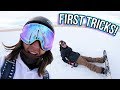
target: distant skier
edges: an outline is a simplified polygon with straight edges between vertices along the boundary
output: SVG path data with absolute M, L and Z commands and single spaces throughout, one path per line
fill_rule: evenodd
M 60 42 L 59 40 L 60 50 L 60 51 L 62 59 L 64 62 L 69 64 L 75 67 L 77 67 L 77 65 L 83 65 L 90 69 L 91 70 L 97 73 L 106 74 L 107 73 L 107 69 L 106 69 L 103 67 L 96 66 L 96 65 L 90 62 L 104 63 L 105 62 L 105 58 L 103 57 L 99 57 L 95 58 L 83 56 L 81 55 L 77 52 L 72 51 L 72 50 L 73 49 L 68 46 L 67 45 L 65 41 L 61 40 Z

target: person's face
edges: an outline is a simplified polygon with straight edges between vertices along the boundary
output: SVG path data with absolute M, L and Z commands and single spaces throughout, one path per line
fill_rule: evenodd
M 61 45 L 64 49 L 65 48 L 67 47 L 66 43 L 62 42 L 64 43 L 61 43 Z
M 45 51 L 41 49 L 41 45 L 40 45 L 39 41 L 35 41 L 35 42 L 29 45 L 24 43 L 23 41 L 23 46 L 26 52 L 27 52 L 36 56 L 40 56 L 44 54 L 46 51 Z

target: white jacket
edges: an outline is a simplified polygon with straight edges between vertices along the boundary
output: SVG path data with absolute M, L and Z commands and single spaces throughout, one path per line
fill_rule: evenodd
M 37 71 L 38 69 L 37 68 L 32 70 L 29 69 L 24 63 L 21 59 L 20 54 L 19 54 L 17 59 L 16 62 L 16 69 L 13 79 L 43 79 L 42 75 L 40 78 L 38 75 Z M 0 59 L 0 78 L 1 76 L 1 68 L 4 62 L 4 57 L 6 56 L 1 56 Z

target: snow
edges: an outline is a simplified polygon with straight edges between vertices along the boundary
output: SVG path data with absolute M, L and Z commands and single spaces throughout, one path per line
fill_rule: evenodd
M 89 70 L 89 69 L 81 65 L 80 65 L 77 67 L 71 68 L 71 66 L 63 62 L 61 57 L 60 56 L 59 48 L 59 44 L 58 44 L 60 40 L 63 40 L 67 42 L 68 46 L 72 47 L 73 50 L 79 52 L 81 55 L 95 57 L 100 57 L 103 55 L 103 51 L 104 49 L 107 51 L 110 67 L 112 75 L 112 79 L 113 77 L 115 79 L 120 78 L 120 72 L 118 71 L 120 66 L 119 67 L 119 63 L 120 55 L 119 57 L 120 49 L 119 51 L 120 41 L 120 33 L 118 32 L 116 36 L 112 36 L 107 34 L 103 32 L 92 29 L 87 28 L 75 27 L 56 27 L 55 29 L 56 33 L 55 35 L 55 39 L 52 51 L 54 56 L 54 60 L 51 65 L 48 66 L 48 69 L 51 73 L 53 77 L 53 78 L 72 79 L 102 79 L 106 78 L 104 75 L 98 74 Z M 104 64 L 100 64 L 94 63 L 99 66 L 104 66 Z
M 89 69 L 82 65 L 80 65 L 77 67 L 75 67 L 71 68 L 71 66 L 63 62 L 61 56 L 60 57 L 59 45 L 59 41 L 62 40 L 66 41 L 67 45 L 71 47 L 73 50 L 74 51 L 79 52 L 81 55 L 95 57 L 99 57 L 103 56 L 103 52 L 104 48 L 107 52 L 110 66 L 110 67 L 113 80 L 114 79 L 119 79 L 120 77 L 120 70 L 119 72 L 120 64 L 120 43 L 120 32 L 117 32 L 116 36 L 112 36 L 101 31 L 100 31 L 93 29 L 81 27 L 65 26 L 61 26 L 63 27 L 54 27 L 55 29 L 55 37 L 52 50 L 51 50 L 53 54 L 54 59 L 52 63 L 51 64 L 47 66 L 47 70 L 48 70 L 52 79 L 104 79 L 107 77 L 101 74 L 98 74 L 94 72 L 89 70 Z M 0 32 L 0 54 L 6 54 L 5 50 L 3 47 L 2 42 L 6 45 L 12 45 L 16 44 L 19 40 L 19 35 L 21 31 L 12 31 L 10 32 Z M 99 66 L 104 66 L 104 64 L 94 63 Z

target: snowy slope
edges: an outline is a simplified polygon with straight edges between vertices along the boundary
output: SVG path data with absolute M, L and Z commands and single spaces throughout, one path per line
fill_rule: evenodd
M 59 41 L 61 40 L 65 40 L 70 47 L 72 47 L 73 50 L 78 52 L 82 55 L 96 57 L 102 56 L 102 53 L 105 48 L 107 50 L 112 76 L 113 79 L 119 79 L 120 77 L 120 70 L 119 72 L 120 64 L 120 48 L 119 50 L 120 44 L 120 34 L 119 32 L 114 36 L 109 35 L 103 32 L 92 29 L 77 27 L 55 27 L 55 37 L 53 45 L 52 51 L 54 58 L 53 62 L 47 67 L 47 70 L 50 72 L 51 78 L 56 79 L 104 79 L 105 77 L 105 76 L 91 71 L 85 67 L 81 65 L 80 65 L 77 67 L 75 67 L 71 68 L 71 66 L 63 62 L 61 56 L 60 57 L 59 45 Z M 5 52 L 1 43 L 2 42 L 7 45 L 12 45 L 19 41 L 19 35 L 20 31 L 15 31 L 13 32 L 0 32 L 0 54 L 4 54 L 7 52 Z M 95 63 L 95 64 L 100 66 L 104 66 L 103 64 L 99 64 Z
M 92 29 L 77 27 L 59 27 L 55 28 L 56 33 L 55 35 L 55 39 L 52 51 L 54 56 L 54 60 L 51 65 L 48 66 L 48 70 L 51 71 L 53 78 L 71 79 L 101 79 L 105 78 L 104 76 L 100 74 L 96 74 L 96 73 L 89 70 L 85 67 L 81 65 L 80 65 L 76 68 L 71 68 L 71 66 L 64 63 L 61 58 L 60 55 L 59 48 L 59 44 L 58 44 L 60 40 L 65 40 L 69 46 L 73 48 L 73 50 L 78 52 L 82 55 L 95 57 L 100 56 L 102 56 L 102 53 L 104 49 L 106 49 L 108 54 L 109 62 L 111 67 L 110 67 L 113 79 L 114 78 L 120 78 L 120 73 L 119 69 L 120 65 L 119 66 L 120 58 L 119 54 L 120 52 L 120 48 L 119 50 L 120 42 L 120 33 L 116 33 L 118 34 L 114 37 L 103 32 Z M 95 63 L 97 64 L 95 65 L 104 66 L 103 64 L 99 64 Z

